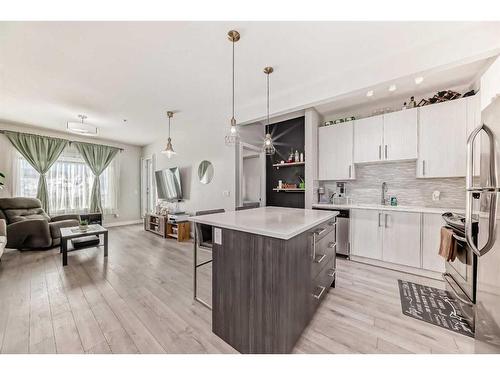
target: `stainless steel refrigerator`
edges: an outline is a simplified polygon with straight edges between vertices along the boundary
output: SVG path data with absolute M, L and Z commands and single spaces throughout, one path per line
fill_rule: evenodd
M 500 242 L 499 225 L 500 215 L 498 202 L 500 191 L 500 98 L 498 98 L 481 112 L 481 124 L 471 134 L 467 142 L 466 207 L 466 236 L 468 244 L 477 256 L 477 282 L 475 316 L 475 352 L 480 353 L 500 353 Z M 477 244 L 472 240 L 472 218 L 479 220 L 479 232 Z M 478 157 L 474 150 L 480 147 L 480 167 L 479 176 L 474 170 L 474 156 Z

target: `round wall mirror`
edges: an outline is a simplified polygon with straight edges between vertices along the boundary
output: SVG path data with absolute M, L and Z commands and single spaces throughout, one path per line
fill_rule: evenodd
M 212 164 L 210 161 L 204 160 L 199 164 L 198 173 L 199 181 L 204 184 L 206 184 L 210 183 L 213 177 L 214 173 L 214 169 Z

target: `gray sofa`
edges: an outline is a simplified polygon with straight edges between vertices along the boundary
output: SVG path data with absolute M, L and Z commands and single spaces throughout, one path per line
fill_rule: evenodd
M 13 198 L 0 198 L 0 219 L 6 220 L 7 243 L 6 248 L 27 249 L 48 249 L 60 245 L 60 228 L 78 226 L 80 218 L 79 215 L 74 214 L 68 215 L 49 216 L 41 207 L 41 203 L 38 199 L 32 198 L 17 197 Z

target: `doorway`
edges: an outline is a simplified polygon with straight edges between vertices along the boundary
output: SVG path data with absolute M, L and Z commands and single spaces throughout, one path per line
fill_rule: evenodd
M 257 203 L 261 206 L 266 206 L 265 189 L 265 155 L 259 147 L 242 142 L 239 146 L 238 159 L 237 197 L 236 202 L 236 206 L 243 206 Z
M 141 159 L 141 214 L 143 218 L 147 213 L 151 213 L 155 210 L 156 193 L 154 177 L 155 165 L 155 159 L 154 155 Z

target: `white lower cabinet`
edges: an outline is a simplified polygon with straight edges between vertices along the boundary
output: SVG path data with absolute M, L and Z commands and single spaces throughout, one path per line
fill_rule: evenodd
M 382 213 L 383 217 L 383 245 L 382 260 L 388 262 L 414 267 L 420 267 L 420 213 L 399 212 L 391 211 L 386 211 Z
M 440 214 L 428 214 L 383 210 L 352 209 L 350 216 L 351 240 L 351 255 L 399 265 L 422 269 L 427 271 L 444 272 L 444 261 L 438 254 L 440 230 L 442 219 Z
M 440 244 L 440 229 L 445 223 L 440 214 L 423 214 L 422 239 L 422 268 L 443 273 L 445 270 L 445 259 L 438 255 L 438 251 Z
M 358 256 L 382 260 L 382 238 L 381 215 L 377 210 L 364 210 L 356 209 L 350 211 L 351 242 L 351 254 Z

